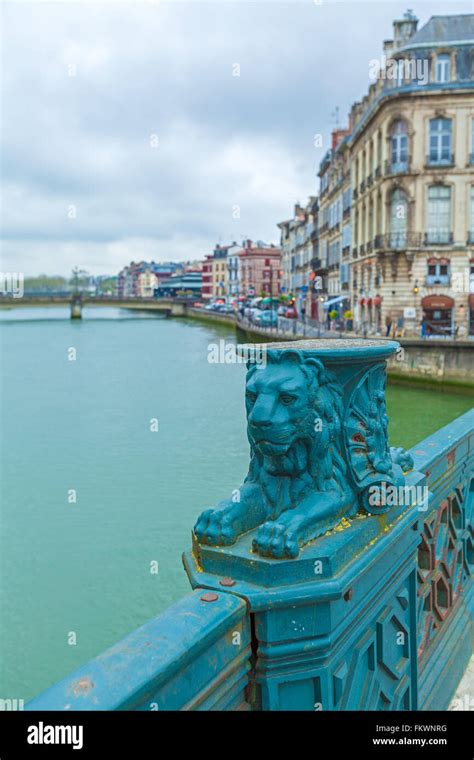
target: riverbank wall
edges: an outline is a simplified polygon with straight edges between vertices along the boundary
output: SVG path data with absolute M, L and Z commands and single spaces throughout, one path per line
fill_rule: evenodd
M 442 386 L 450 390 L 460 389 L 474 392 L 474 341 L 468 341 L 439 339 L 398 338 L 402 350 L 388 362 L 388 375 L 391 381 L 404 384 Z M 186 307 L 186 316 L 203 321 L 235 326 L 242 338 L 242 342 L 266 342 L 299 340 L 316 336 L 304 334 L 299 330 L 285 330 L 273 328 L 263 328 L 236 320 L 233 315 L 222 314 L 197 308 Z M 334 337 L 352 338 L 352 335 L 338 335 Z M 334 338 L 325 335 L 329 340 Z

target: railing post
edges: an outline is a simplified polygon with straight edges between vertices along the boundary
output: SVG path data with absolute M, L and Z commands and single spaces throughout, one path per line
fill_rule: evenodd
M 399 346 L 393 341 L 328 340 L 310 340 L 268 345 L 259 365 L 256 354 L 248 363 L 246 396 L 248 431 L 251 448 L 250 470 L 241 488 L 214 510 L 206 510 L 197 521 L 192 551 L 185 554 L 184 563 L 192 584 L 217 590 L 227 577 L 230 591 L 246 599 L 254 619 L 254 708 L 268 710 L 417 709 L 417 551 L 420 540 L 418 525 L 425 498 L 425 475 L 410 469 L 413 463 L 405 451 L 389 449 L 385 405 L 386 360 Z M 383 496 L 389 492 L 409 494 L 387 504 Z

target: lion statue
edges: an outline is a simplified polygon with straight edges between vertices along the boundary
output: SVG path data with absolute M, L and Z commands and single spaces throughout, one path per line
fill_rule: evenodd
M 301 546 L 330 530 L 344 517 L 354 516 L 358 508 L 357 497 L 347 475 L 347 465 L 343 453 L 343 411 L 342 388 L 336 377 L 324 367 L 321 361 L 291 349 L 280 352 L 268 351 L 265 366 L 249 363 L 246 381 L 247 432 L 251 451 L 249 471 L 242 486 L 234 494 L 233 498 L 220 502 L 215 509 L 206 509 L 199 518 L 193 531 L 201 544 L 232 545 L 242 533 L 258 528 L 253 541 L 253 550 L 262 555 L 276 558 L 297 557 Z

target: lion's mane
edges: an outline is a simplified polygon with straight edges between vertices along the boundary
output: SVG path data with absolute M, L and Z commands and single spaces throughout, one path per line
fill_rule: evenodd
M 292 507 L 311 491 L 326 492 L 335 490 L 342 495 L 347 489 L 347 467 L 343 454 L 342 431 L 343 406 L 342 395 L 342 387 L 333 373 L 329 372 L 319 360 L 300 351 L 289 350 L 278 352 L 267 349 L 266 358 L 268 363 L 280 364 L 290 362 L 304 373 L 307 382 L 309 394 L 307 413 L 296 438 L 286 455 L 292 465 L 286 478 L 290 480 L 286 492 Z M 245 481 L 258 483 L 262 488 L 268 502 L 272 503 L 276 499 L 274 487 L 270 490 L 268 474 L 264 471 L 263 456 L 258 452 L 248 425 L 247 432 L 251 450 L 249 473 Z M 256 371 L 260 371 L 256 363 L 248 362 L 247 383 Z M 303 468 L 299 467 L 302 442 L 304 446 Z M 315 427 L 315 420 L 321 420 L 321 430 L 317 431 Z M 280 481 L 286 476 L 280 474 Z

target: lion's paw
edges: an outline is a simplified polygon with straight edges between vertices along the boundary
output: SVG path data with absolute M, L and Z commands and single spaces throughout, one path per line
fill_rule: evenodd
M 194 528 L 194 532 L 200 543 L 212 545 L 230 545 L 235 542 L 238 534 L 232 526 L 231 518 L 225 509 L 220 510 L 211 508 L 204 511 L 200 516 Z
M 276 558 L 282 558 L 286 557 L 293 558 L 297 557 L 299 552 L 299 546 L 297 537 L 295 531 L 286 526 L 277 522 L 270 521 L 263 524 L 259 529 L 253 541 L 253 549 L 263 556 L 268 556 Z

